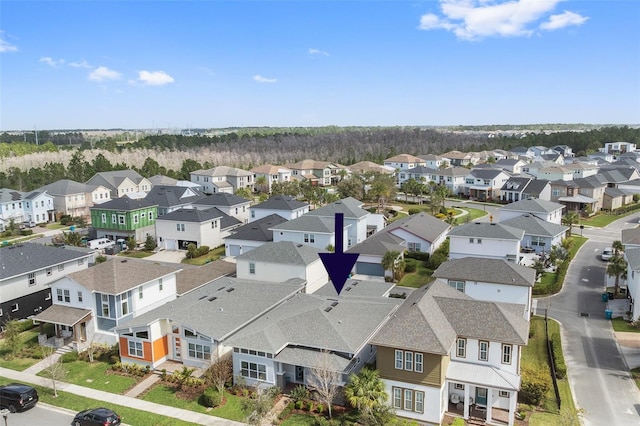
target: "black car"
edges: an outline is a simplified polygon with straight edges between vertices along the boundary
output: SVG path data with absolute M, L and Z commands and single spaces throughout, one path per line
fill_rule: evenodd
M 4 386 L 0 386 L 0 408 L 7 409 L 11 412 L 14 413 L 18 411 L 22 411 L 35 406 L 39 399 L 37 391 L 33 387 L 26 385 L 17 383 L 13 383 Z
M 90 426 L 94 425 L 107 426 L 119 426 L 121 423 L 121 417 L 112 410 L 105 408 L 96 408 L 94 409 L 85 410 L 77 413 L 72 423 L 73 426 Z

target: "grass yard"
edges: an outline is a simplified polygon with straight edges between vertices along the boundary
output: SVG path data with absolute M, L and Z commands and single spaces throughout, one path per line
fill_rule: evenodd
M 243 421 L 247 415 L 242 409 L 240 404 L 241 398 L 235 395 L 225 393 L 226 403 L 222 406 L 209 411 L 203 406 L 199 404 L 197 400 L 183 400 L 175 396 L 176 390 L 174 386 L 161 383 L 155 386 L 141 398 L 145 400 L 165 405 L 211 415 L 237 421 Z
M 67 376 L 63 381 L 85 387 L 106 391 L 117 394 L 122 394 L 139 382 L 136 378 L 109 373 L 111 366 L 104 362 L 98 362 L 90 363 L 83 361 L 75 361 L 63 364 L 67 370 Z M 37 376 L 47 377 L 46 372 L 40 372 Z
M 56 230 L 64 228 L 66 229 L 69 228 L 68 225 L 62 225 L 59 223 L 50 223 L 46 225 L 46 228 L 50 230 Z
M 634 326 L 623 318 L 621 317 L 616 317 L 611 320 L 612 327 L 615 332 L 631 332 L 640 333 L 640 327 Z
M 480 209 L 464 207 L 460 209 L 467 211 L 469 213 L 468 220 L 470 222 L 482 217 L 486 216 L 488 213 L 485 211 Z M 460 219 L 462 219 L 462 221 L 467 221 L 467 216 L 464 217 Z
M 582 220 L 581 223 L 582 224 L 595 227 L 605 227 L 615 221 L 625 216 L 625 215 L 598 214 L 597 214 L 590 218 Z M 574 224 L 574 228 L 573 232 L 579 232 L 579 224 Z
M 406 264 L 415 263 L 417 271 L 405 274 L 398 284 L 400 286 L 408 287 L 417 288 L 421 287 L 428 283 L 432 280 L 431 275 L 434 272 L 426 268 L 425 262 L 410 258 L 405 258 Z
M 183 263 L 193 265 L 198 265 L 198 266 L 206 264 L 219 259 L 225 255 L 225 249 L 224 245 L 210 250 L 208 254 L 195 258 L 185 258 L 180 262 Z
M 631 373 L 638 388 L 640 389 L 640 367 L 639 367 L 631 370 Z
M 187 422 L 174 418 L 163 416 L 148 412 L 136 410 L 131 408 L 112 404 L 108 406 L 118 413 L 126 424 L 138 426 L 192 426 L 194 423 Z M 40 401 L 52 405 L 65 408 L 76 411 L 80 411 L 90 407 L 97 407 L 104 406 L 104 401 L 96 400 L 69 393 L 62 391 L 58 391 L 58 397 L 54 397 L 52 389 L 40 386 L 32 385 L 37 389 Z M 0 377 L 0 385 L 4 385 L 12 382 L 5 378 Z
M 42 351 L 38 343 L 39 327 L 35 327 L 20 333 L 20 338 L 21 344 L 15 357 L 10 357 L 10 350 L 5 346 L 4 342 L 0 339 L 0 367 L 8 368 L 18 371 L 22 371 L 42 360 Z M 45 326 L 47 331 L 51 332 L 53 326 L 49 324 Z
M 117 255 L 120 256 L 132 258 L 137 258 L 137 259 L 149 257 L 155 253 L 152 251 L 122 251 Z

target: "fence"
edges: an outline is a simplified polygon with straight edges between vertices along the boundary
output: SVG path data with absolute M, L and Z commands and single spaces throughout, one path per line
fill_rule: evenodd
M 545 311 L 545 336 L 546 340 L 547 352 L 549 363 L 551 370 L 551 375 L 553 386 L 558 407 L 559 411 L 561 407 L 561 399 L 558 385 L 556 375 L 555 359 L 553 355 L 553 351 L 551 339 L 549 338 L 548 325 L 548 317 L 546 309 Z

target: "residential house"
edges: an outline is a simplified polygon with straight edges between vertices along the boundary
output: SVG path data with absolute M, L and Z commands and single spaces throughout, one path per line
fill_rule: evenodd
M 148 178 L 148 179 L 152 186 L 152 188 L 156 186 L 175 186 L 178 184 L 178 180 L 167 176 L 158 174 Z
M 198 189 L 181 186 L 176 186 L 154 185 L 144 198 L 148 201 L 157 205 L 157 213 L 159 217 L 179 209 L 187 208 L 191 208 L 194 203 L 205 197 Z
M 465 178 L 465 194 L 470 198 L 484 201 L 491 200 L 499 200 L 501 196 L 501 189 L 510 177 L 510 175 L 501 169 L 474 169 L 469 172 Z
M 542 161 L 549 162 L 556 164 L 560 166 L 564 166 L 565 165 L 565 161 L 564 157 L 560 154 L 554 151 L 551 153 L 546 153 L 538 155 L 534 157 L 534 160 L 538 160 Z
M 552 149 L 552 150 L 560 154 L 565 158 L 570 158 L 575 157 L 575 154 L 573 153 L 572 148 L 566 145 L 556 145 L 550 148 Z
M 355 198 L 348 197 L 308 212 L 305 216 L 315 216 L 335 220 L 336 213 L 343 213 L 344 223 L 348 230 L 347 238 L 345 239 L 346 245 L 345 249 L 365 240 L 369 236 L 383 228 L 384 224 L 384 219 L 382 215 L 376 214 L 372 214 L 362 208 L 363 203 Z
M 503 260 L 471 257 L 445 261 L 433 272 L 432 277 L 441 279 L 457 290 L 477 300 L 506 303 L 514 303 L 524 308 L 522 314 L 525 319 L 530 320 L 532 305 L 532 290 L 536 281 L 536 271 L 532 268 Z
M 354 266 L 354 273 L 360 275 L 382 278 L 393 275 L 393 271 L 385 269 L 382 263 L 384 257 L 387 252 L 398 252 L 397 261 L 401 260 L 407 247 L 405 240 L 389 232 L 379 232 L 370 237 L 346 251 L 348 253 L 358 254 L 358 258 Z
M 537 253 L 544 252 L 549 252 L 553 246 L 559 246 L 567 233 L 568 227 L 541 219 L 533 214 L 525 214 L 501 221 L 500 223 L 513 228 L 524 230 L 524 235 L 520 244 L 523 249 Z
M 339 169 L 339 167 L 333 163 L 322 161 L 317 161 L 309 159 L 305 159 L 296 163 L 283 165 L 284 167 L 292 171 L 292 178 L 300 180 L 309 180 L 312 185 L 326 186 L 330 186 L 334 177 Z
M 442 170 L 438 170 L 435 175 L 436 179 L 436 184 L 439 185 L 446 186 L 451 194 L 463 195 L 465 192 L 465 181 L 466 177 L 469 173 L 469 169 L 462 167 L 450 167 Z
M 501 259 L 519 263 L 519 255 L 522 241 L 524 237 L 524 230 L 514 228 L 498 223 L 471 222 L 466 224 L 455 227 L 449 232 L 449 240 L 450 248 L 449 259 L 456 259 L 469 256 L 474 257 Z
M 550 200 L 551 196 L 551 185 L 549 181 L 544 179 L 536 179 L 528 177 L 510 177 L 501 189 L 501 200 L 507 202 L 516 202 L 521 200 L 532 199 Z
M 553 150 L 544 146 L 531 146 L 530 149 L 533 153 L 533 157 L 538 157 L 547 154 L 557 154 Z
M 618 188 L 606 187 L 604 191 L 602 209 L 604 210 L 613 211 L 620 208 L 633 202 L 633 193 L 627 192 Z
M 548 167 L 545 167 L 537 171 L 536 177 L 540 179 L 546 179 L 552 181 L 558 180 L 567 181 L 573 180 L 574 176 L 573 170 L 568 168 L 564 166 L 552 166 Z
M 111 200 L 111 190 L 101 185 L 89 185 L 71 180 L 67 179 L 63 179 L 44 186 L 38 189 L 45 192 L 52 197 L 54 212 L 57 216 L 66 215 L 77 217 L 90 218 L 90 208 L 93 204 L 97 204 Z
M 107 238 L 113 241 L 120 239 L 127 239 L 132 236 L 137 241 L 145 241 L 148 234 L 155 238 L 155 223 L 157 216 L 157 204 L 145 199 L 131 199 L 125 196 L 121 198 L 115 198 L 110 201 L 94 206 L 90 208 L 92 226 L 96 232 L 96 238 Z
M 450 286 L 444 281 L 438 279 L 410 294 L 391 319 L 381 329 L 370 342 L 377 348 L 376 367 L 385 385 L 389 400 L 397 415 L 426 424 L 441 424 L 447 411 L 466 418 L 477 417 L 491 425 L 499 410 L 507 416 L 509 426 L 514 424 L 520 382 L 520 368 L 521 350 L 528 342 L 529 323 L 523 316 L 523 305 L 476 300 Z
M 401 218 L 393 222 L 384 228 L 382 232 L 387 232 L 403 239 L 406 244 L 406 249 L 410 252 L 420 252 L 433 254 L 446 238 L 451 227 L 449 224 L 443 221 L 425 213 L 419 213 Z
M 111 193 L 110 198 L 117 198 L 122 197 L 128 194 L 141 193 L 146 193 L 151 189 L 152 185 L 150 181 L 135 171 L 130 169 L 105 172 L 98 172 L 85 183 L 95 187 L 102 186 L 109 189 Z
M 203 246 L 207 246 L 212 249 L 222 245 L 225 237 L 229 235 L 231 230 L 241 225 L 239 220 L 225 214 L 215 207 L 208 210 L 201 210 L 189 208 L 183 208 L 156 218 L 156 235 L 159 248 L 170 250 L 187 250 L 190 244 L 194 244 L 196 248 Z
M 601 182 L 595 175 L 589 178 L 581 178 L 572 180 L 577 187 L 579 194 L 594 199 L 595 203 L 591 206 L 592 212 L 599 212 L 602 208 L 604 196 L 604 190 L 609 185 L 605 182 Z M 563 202 L 561 199 L 559 202 Z
M 538 199 L 524 199 L 504 206 L 500 210 L 500 222 L 524 215 L 532 215 L 544 221 L 556 224 L 561 224 L 562 220 L 564 206 L 561 204 L 549 201 Z
M 236 274 L 239 279 L 254 280 L 271 283 L 281 283 L 293 278 L 299 278 L 305 281 L 304 293 L 313 293 L 329 281 L 328 274 L 318 254 L 324 251 L 310 246 L 287 241 L 279 242 L 269 242 L 236 257 Z
M 601 162 L 612 163 L 617 158 L 612 154 L 604 152 L 594 152 L 592 153 L 587 154 L 587 158 L 591 160 L 596 160 L 600 163 Z
M 292 180 L 292 170 L 280 166 L 276 166 L 269 164 L 265 164 L 254 168 L 250 170 L 255 176 L 256 190 L 267 193 L 271 193 L 271 188 L 274 183 L 284 183 Z M 264 176 L 265 184 L 261 185 L 257 183 L 258 179 Z
M 234 194 L 238 189 L 245 188 L 253 191 L 255 182 L 253 173 L 242 169 L 226 166 L 218 166 L 206 170 L 200 169 L 190 173 L 190 181 L 202 185 L 203 192 L 207 194 L 214 194 L 220 192 Z
M 44 191 L 34 191 L 27 193 L 6 188 L 0 189 L 0 230 L 4 230 L 13 221 L 16 225 L 24 221 L 33 221 L 39 224 L 48 222 L 50 214 L 53 212 L 53 199 Z
M 533 158 L 536 154 L 534 150 L 532 148 L 528 147 L 521 146 L 517 146 L 510 149 L 509 152 L 518 156 L 521 157 Z
M 67 273 L 86 269 L 90 263 L 94 261 L 94 254 L 92 250 L 84 249 L 59 248 L 32 243 L 21 243 L 0 248 L 0 325 L 11 319 L 24 319 L 36 314 L 52 305 L 50 284 Z
M 83 350 L 92 342 L 100 342 L 111 345 L 118 343 L 118 336 L 115 330 L 120 324 L 156 308 L 176 298 L 176 275 L 181 269 L 167 267 L 154 262 L 130 259 L 113 259 L 84 270 L 71 273 L 50 284 L 53 297 L 53 305 L 33 318 L 40 323 L 50 323 L 55 325 L 55 336 L 43 335 L 41 327 L 40 343 L 44 343 L 51 337 L 58 338 L 54 346 L 72 343 L 75 349 Z M 133 345 L 136 351 L 142 349 L 141 345 Z
M 636 239 L 632 241 L 632 245 L 625 245 L 624 257 L 627 262 L 627 278 L 626 282 L 627 288 L 627 295 L 629 302 L 630 317 L 634 320 L 640 320 L 640 308 L 637 302 L 640 298 L 640 246 L 636 235 Z
M 573 171 L 573 179 L 584 178 L 595 175 L 599 172 L 600 167 L 598 165 L 594 165 L 587 163 L 577 162 L 579 163 L 573 162 L 575 163 L 568 164 L 564 166 L 565 168 Z
M 388 166 L 382 165 L 368 161 L 362 161 L 346 167 L 349 173 L 359 175 L 363 175 L 368 173 L 391 174 L 395 173 L 395 168 Z
M 608 187 L 617 187 L 623 190 L 626 184 L 640 178 L 640 174 L 637 168 L 633 166 L 624 165 L 622 166 L 611 165 L 601 166 L 599 172 L 595 175 L 588 178 L 607 184 Z
M 580 188 L 578 183 L 573 181 L 551 181 L 551 188 L 552 193 L 551 197 L 551 201 L 557 202 L 562 204 L 566 207 L 566 212 L 585 212 L 588 210 L 595 212 L 597 201 L 595 198 L 581 194 Z M 604 185 L 601 190 L 604 194 Z
M 277 386 L 281 388 L 297 384 L 309 386 L 314 372 L 323 367 L 340 375 L 337 384 L 345 385 L 350 374 L 355 374 L 363 367 L 375 359 L 375 350 L 369 343 L 372 337 L 396 312 L 401 299 L 374 297 L 349 297 L 350 292 L 345 291 L 339 296 L 324 296 L 317 294 L 296 294 L 277 307 L 240 330 L 226 342 L 233 347 L 233 376 L 252 386 Z
M 427 155 L 423 155 L 417 156 L 420 158 L 424 161 L 425 165 L 425 167 L 438 170 L 442 165 L 446 163 L 447 160 L 440 156 L 432 154 L 425 154 Z
M 301 291 L 303 287 L 301 280 L 295 280 L 285 283 L 266 283 L 258 281 L 250 281 L 227 277 L 212 279 L 177 298 L 146 313 L 121 322 L 117 328 L 121 362 L 157 368 L 167 361 L 178 362 L 190 367 L 205 368 L 230 353 L 232 347 L 227 344 L 227 340 L 234 334 Z M 254 355 L 266 359 L 268 355 L 262 352 Z M 263 291 L 267 285 L 270 291 Z M 274 359 L 271 352 L 269 360 Z
M 53 213 L 54 211 L 53 198 L 45 191 L 36 190 L 24 194 L 23 197 L 24 201 L 23 205 L 24 213 L 24 221 L 33 222 L 37 224 L 47 223 L 56 220 Z
M 518 174 L 522 173 L 522 169 L 527 163 L 519 159 L 505 158 L 495 162 L 495 165 L 508 172 L 513 175 L 514 174 Z
M 614 155 L 614 156 L 628 152 L 636 151 L 636 144 L 629 142 L 606 142 L 603 148 L 598 148 L 599 152 L 601 152 Z
M 326 251 L 328 247 L 335 247 L 336 242 L 335 229 L 335 219 L 330 217 L 316 216 L 307 214 L 290 221 L 286 221 L 269 228 L 273 233 L 273 242 L 288 241 L 296 243 L 303 244 L 322 250 Z M 343 223 L 343 250 L 347 249 L 348 234 L 351 224 Z
M 478 158 L 471 153 L 456 151 L 455 150 L 442 154 L 442 158 L 451 166 L 458 167 L 463 167 L 472 166 L 478 163 Z
M 410 179 L 414 179 L 416 181 L 425 185 L 427 185 L 431 182 L 438 182 L 439 176 L 439 169 L 435 169 L 424 166 L 418 166 L 413 168 L 399 171 L 397 176 L 397 180 L 399 187 L 404 183 Z
M 631 247 L 640 248 L 640 226 L 635 228 L 629 228 L 621 230 L 621 241 L 627 251 Z
M 281 215 L 280 216 L 287 220 L 293 220 L 309 212 L 309 204 L 301 202 L 290 196 L 282 195 L 277 195 L 269 198 L 261 203 L 250 207 L 250 223 L 273 214 Z
M 273 242 L 273 232 L 271 228 L 288 221 L 281 216 L 276 214 L 272 214 L 262 218 L 241 226 L 232 230 L 230 234 L 224 238 L 225 248 L 225 256 L 237 256 L 246 252 L 254 249 L 268 242 Z
M 234 217 L 245 224 L 249 222 L 249 214 L 251 201 L 236 195 L 227 193 L 216 193 L 200 199 L 192 203 L 192 207 L 202 210 L 206 210 L 215 207 L 227 215 Z
M 421 158 L 408 154 L 399 154 L 386 159 L 383 161 L 384 166 L 390 167 L 398 171 L 408 170 L 420 166 L 425 166 L 426 162 Z

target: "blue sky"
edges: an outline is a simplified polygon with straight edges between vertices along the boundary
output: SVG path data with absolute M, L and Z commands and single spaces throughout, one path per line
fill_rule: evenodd
M 555 123 L 640 124 L 640 1 L 481 0 L 405 1 L 136 1 L 3 1 L 0 5 L 0 131 L 24 129 L 59 129 L 271 126 L 275 127 L 336 125 L 341 126 L 445 125 Z

